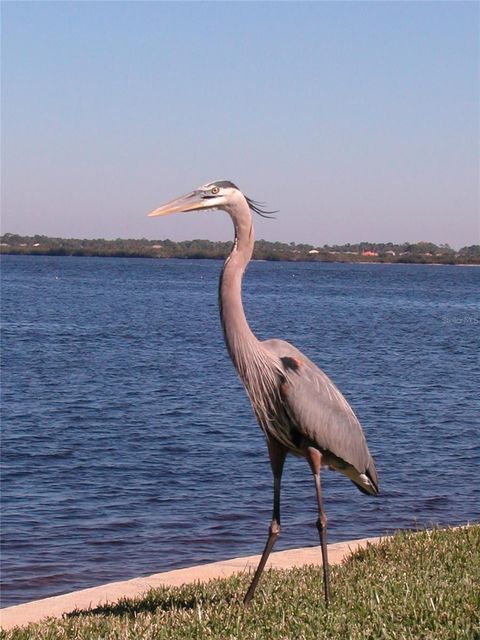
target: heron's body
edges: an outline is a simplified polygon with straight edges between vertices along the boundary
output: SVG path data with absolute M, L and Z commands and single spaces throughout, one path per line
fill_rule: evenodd
M 174 201 L 155 211 L 150 215 L 164 215 L 180 211 L 220 208 L 228 212 L 234 224 L 235 236 L 232 250 L 225 263 L 220 280 L 219 297 L 221 319 L 227 348 L 237 371 L 244 384 L 258 422 L 266 436 L 274 479 L 274 502 L 273 517 L 268 540 L 258 568 L 245 599 L 246 604 L 251 599 L 266 561 L 280 530 L 280 483 L 285 457 L 289 453 L 307 458 L 315 478 L 319 511 L 318 527 L 320 532 L 324 569 L 325 595 L 328 603 L 329 593 L 326 536 L 326 522 L 320 486 L 320 466 L 327 466 L 346 475 L 363 493 L 378 494 L 377 473 L 360 424 L 344 397 L 323 371 L 291 344 L 282 340 L 259 341 L 250 329 L 244 313 L 241 292 L 243 274 L 253 252 L 254 236 L 251 209 L 261 213 L 256 204 L 245 197 L 232 182 L 223 181 L 208 184 L 189 195 Z
M 325 465 L 348 476 L 361 491 L 373 494 L 378 492 L 378 482 L 375 466 L 369 452 L 361 426 L 353 411 L 341 393 L 324 372 L 292 345 L 287 342 L 279 340 L 269 340 L 261 343 L 283 371 L 280 375 L 279 390 L 280 396 L 274 420 L 261 421 L 257 414 L 257 419 L 265 433 L 276 439 L 295 455 L 304 456 L 306 447 L 312 445 L 321 451 Z M 314 397 L 316 401 L 307 405 L 305 399 Z M 322 427 L 320 434 L 318 427 L 320 423 Z

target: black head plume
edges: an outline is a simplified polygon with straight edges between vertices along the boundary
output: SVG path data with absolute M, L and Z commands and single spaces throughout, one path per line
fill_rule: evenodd
M 273 219 L 276 217 L 272 214 L 278 213 L 278 211 L 269 211 L 264 208 L 265 203 L 256 201 L 246 196 L 245 197 L 251 210 L 262 217 L 267 218 Z
M 223 180 L 219 181 L 216 181 L 212 183 L 212 184 L 221 188 L 233 188 L 239 190 L 239 188 L 232 182 L 228 180 Z
M 262 217 L 267 218 L 275 218 L 274 214 L 279 212 L 277 211 L 269 211 L 264 208 L 265 203 L 256 201 L 246 196 L 245 197 L 251 210 Z M 221 188 L 233 188 L 241 191 L 234 183 L 228 180 L 224 180 L 220 181 L 216 181 L 211 184 Z

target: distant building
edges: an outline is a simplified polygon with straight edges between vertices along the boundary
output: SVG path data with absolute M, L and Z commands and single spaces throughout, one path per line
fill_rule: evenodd
M 315 249 L 312 249 L 311 251 L 310 249 L 308 253 L 311 254 L 319 254 L 319 251 Z
M 369 257 L 374 257 L 378 256 L 378 253 L 373 251 L 367 250 L 366 250 L 362 252 L 362 256 Z

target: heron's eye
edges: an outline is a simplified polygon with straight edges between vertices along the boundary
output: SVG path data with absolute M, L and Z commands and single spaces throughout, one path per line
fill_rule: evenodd
M 219 188 L 218 186 L 214 186 L 211 190 L 211 193 L 216 195 L 217 194 L 219 193 Z

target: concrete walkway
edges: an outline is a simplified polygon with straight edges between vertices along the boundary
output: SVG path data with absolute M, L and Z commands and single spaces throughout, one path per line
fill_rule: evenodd
M 5 630 L 39 621 L 48 617 L 59 617 L 75 610 L 88 610 L 108 603 L 113 604 L 123 597 L 138 597 L 153 587 L 166 586 L 179 586 L 183 584 L 195 582 L 206 582 L 215 578 L 223 578 L 236 574 L 250 571 L 257 566 L 260 556 L 256 555 L 228 560 L 156 574 L 146 577 L 108 584 L 10 607 L 0 610 L 0 626 Z M 317 546 L 283 551 L 272 553 L 265 568 L 286 569 L 308 565 L 321 565 L 321 551 Z M 329 564 L 339 564 L 352 552 L 369 544 L 377 544 L 381 538 L 369 538 L 328 545 Z

